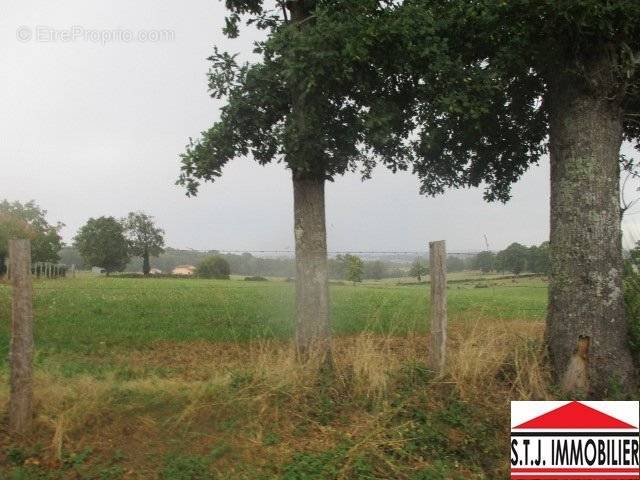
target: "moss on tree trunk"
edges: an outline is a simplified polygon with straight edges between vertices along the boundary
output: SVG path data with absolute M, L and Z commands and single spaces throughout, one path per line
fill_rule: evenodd
M 551 265 L 549 306 L 547 322 L 547 342 L 555 374 L 562 388 L 572 393 L 597 398 L 606 396 L 619 387 L 629 391 L 634 385 L 634 369 L 628 343 L 628 329 L 624 313 L 622 285 L 622 261 L 619 192 L 619 151 L 622 139 L 622 108 L 610 83 L 612 65 L 610 55 L 604 50 L 581 62 L 584 66 L 583 83 L 565 77 L 556 81 L 551 90 L 550 146 L 551 164 L 551 230 L 550 247 Z

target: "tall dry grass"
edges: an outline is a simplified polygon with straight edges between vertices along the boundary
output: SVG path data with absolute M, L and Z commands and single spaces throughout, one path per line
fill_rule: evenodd
M 481 394 L 493 399 L 497 396 L 507 399 L 518 400 L 550 399 L 551 395 L 548 388 L 550 384 L 550 374 L 546 366 L 542 341 L 544 328 L 543 324 L 526 321 L 493 321 L 485 319 L 477 319 L 472 322 L 457 324 L 450 334 L 450 355 L 447 365 L 447 376 L 454 382 L 461 396 L 466 399 L 476 398 Z
M 294 451 L 327 448 L 341 438 L 354 438 L 354 443 L 347 454 L 355 458 L 364 451 L 381 457 L 391 472 L 395 467 L 384 452 L 403 448 L 403 423 L 391 424 L 399 397 L 411 395 L 414 388 L 443 388 L 464 402 L 494 411 L 496 417 L 508 415 L 508 400 L 551 398 L 541 345 L 543 326 L 539 323 L 481 319 L 471 322 L 454 322 L 450 328 L 446 371 L 438 378 L 430 377 L 427 384 L 416 386 L 405 381 L 407 366 L 426 364 L 428 338 L 423 336 L 392 337 L 367 333 L 333 340 L 334 372 L 329 380 L 321 375 L 313 360 L 303 365 L 297 363 L 292 345 L 285 342 L 265 341 L 243 344 L 187 343 L 159 343 L 153 349 L 137 352 L 112 352 L 110 362 L 128 367 L 132 374 L 128 379 L 111 372 L 101 379 L 86 374 L 66 378 L 53 371 L 37 369 L 35 379 L 36 427 L 31 437 L 22 441 L 43 443 L 52 466 L 63 459 L 65 450 L 76 450 L 88 445 L 100 452 L 135 445 L 130 461 L 132 470 L 152 474 L 145 462 L 150 450 L 160 454 L 170 447 L 170 438 L 183 438 L 191 430 L 198 430 L 203 451 L 224 436 L 245 461 L 254 461 L 268 434 L 275 431 L 281 440 L 270 452 L 271 457 L 281 455 L 283 463 Z M 5 412 L 8 398 L 7 384 L 4 380 L 0 389 L 0 406 Z M 225 429 L 229 423 L 235 425 L 234 436 L 226 436 Z M 154 367 L 170 367 L 170 373 L 156 374 Z M 349 461 L 348 456 L 343 477 L 348 479 Z M 3 434 L 3 444 L 16 441 Z M 340 419 L 332 417 L 339 409 Z M 307 429 L 300 434 L 301 423 Z

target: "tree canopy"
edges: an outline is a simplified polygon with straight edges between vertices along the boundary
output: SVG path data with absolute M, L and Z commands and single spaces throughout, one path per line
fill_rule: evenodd
M 363 123 L 371 127 L 362 132 L 364 142 L 390 164 L 411 165 L 421 181 L 421 193 L 436 194 L 450 187 L 485 185 L 487 199 L 508 200 L 510 186 L 531 164 L 535 164 L 546 151 L 551 103 L 548 93 L 560 73 L 580 85 L 585 84 L 584 69 L 594 45 L 605 45 L 614 59 L 615 68 L 607 73 L 618 80 L 611 94 L 624 97 L 625 112 L 624 133 L 628 140 L 640 140 L 640 74 L 637 68 L 640 52 L 640 12 L 635 1 L 604 2 L 597 0 L 558 2 L 547 0 L 522 0 L 498 2 L 492 0 L 443 2 L 431 0 L 409 0 L 402 3 L 352 0 L 336 2 L 318 2 L 312 29 L 299 39 L 297 48 L 306 53 L 297 57 L 298 64 L 287 63 L 288 68 L 304 70 L 308 83 L 341 92 L 364 114 Z
M 481 271 L 483 273 L 487 273 L 494 270 L 495 266 L 496 256 L 493 252 L 489 251 L 482 251 L 475 256 L 473 264 L 474 268 Z
M 212 98 L 227 98 L 218 122 L 190 143 L 182 157 L 182 172 L 178 182 L 194 195 L 202 181 L 214 181 L 233 157 L 250 156 L 259 163 L 283 162 L 291 169 L 330 179 L 345 172 L 358 170 L 367 178 L 377 161 L 394 170 L 411 168 L 420 178 L 422 194 L 441 194 L 446 188 L 485 185 L 487 199 L 508 200 L 511 185 L 546 152 L 549 121 L 548 81 L 559 69 L 580 76 L 580 62 L 567 65 L 575 50 L 586 49 L 596 41 L 614 42 L 621 76 L 625 77 L 626 105 L 632 113 L 625 118 L 625 136 L 639 139 L 640 123 L 633 113 L 639 111 L 637 60 L 640 16 L 633 0 L 612 3 L 590 0 L 557 3 L 546 0 L 455 2 L 416 0 L 401 2 L 363 0 L 323 1 L 312 2 L 312 18 L 301 28 L 286 21 L 287 16 L 265 8 L 262 1 L 228 1 L 230 13 L 225 31 L 235 38 L 243 19 L 270 32 L 269 37 L 255 46 L 262 59 L 257 63 L 239 63 L 236 56 L 216 49 L 210 58 L 209 87 Z M 301 84 L 304 101 L 304 130 L 294 120 L 291 87 Z
M 428 267 L 417 258 L 412 264 L 408 273 L 412 277 L 416 277 L 417 281 L 421 281 L 422 276 L 427 275 L 429 271 Z
M 362 282 L 363 276 L 364 266 L 364 262 L 360 257 L 355 255 L 348 254 L 345 256 L 346 268 L 346 279 L 354 283 L 358 283 Z
M 156 257 L 163 252 L 164 242 L 164 231 L 156 226 L 152 217 L 142 212 L 130 212 L 127 217 L 122 220 L 128 244 L 130 255 L 143 258 L 143 274 L 148 275 L 150 271 L 150 266 L 149 257 Z
M 229 262 L 219 255 L 212 256 L 209 256 L 203 259 L 197 266 L 197 275 L 204 278 L 225 279 L 229 279 L 230 271 L 230 267 Z
M 23 204 L 17 201 L 13 202 L 3 200 L 0 204 L 0 273 L 4 268 L 4 259 L 7 254 L 7 242 L 10 237 L 28 238 L 31 240 L 32 262 L 55 262 L 59 261 L 58 253 L 62 247 L 62 238 L 59 232 L 64 225 L 61 223 L 51 224 L 46 220 L 47 211 L 43 209 L 33 200 Z
M 497 257 L 497 261 L 502 269 L 507 270 L 516 275 L 518 275 L 526 269 L 529 251 L 526 247 L 516 242 L 511 244 L 504 250 L 498 253 Z
M 81 227 L 74 239 L 74 245 L 79 251 L 87 266 L 94 266 L 103 268 L 108 273 L 123 271 L 129 260 L 127 239 L 125 237 L 123 225 L 113 217 L 90 218 L 85 225 Z
M 304 176 L 331 180 L 335 176 L 360 168 L 367 176 L 374 164 L 366 158 L 362 138 L 363 121 L 357 106 L 339 92 L 330 90 L 330 85 L 317 82 L 307 82 L 305 72 L 293 67 L 306 52 L 297 48 L 302 35 L 299 27 L 272 15 L 263 23 L 254 17 L 266 18 L 259 1 L 238 6 L 241 2 L 227 2 L 232 13 L 227 23 L 227 34 L 236 35 L 240 14 L 252 14 L 254 22 L 281 34 L 259 44 L 255 50 L 263 56 L 258 64 L 237 63 L 236 56 L 215 49 L 210 59 L 211 67 L 208 75 L 210 95 L 214 98 L 226 98 L 226 103 L 220 111 L 220 119 L 197 140 L 190 139 L 186 151 L 182 156 L 182 172 L 178 181 L 192 195 L 196 193 L 201 181 L 213 181 L 222 174 L 222 168 L 232 159 L 248 155 L 260 164 L 282 162 L 291 170 Z M 294 108 L 295 102 L 304 104 L 304 108 Z M 299 91 L 292 93 L 300 85 Z

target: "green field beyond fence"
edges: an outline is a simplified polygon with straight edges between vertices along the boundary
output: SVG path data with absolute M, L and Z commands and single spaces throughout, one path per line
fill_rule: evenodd
M 243 341 L 260 338 L 286 339 L 294 335 L 294 284 L 278 280 L 260 282 L 203 280 L 106 278 L 85 276 L 73 279 L 34 282 L 34 294 L 36 349 L 41 352 L 65 352 L 92 353 L 108 348 L 126 349 L 143 347 L 155 341 Z M 396 335 L 426 331 L 429 312 L 428 285 L 398 285 L 386 282 L 331 286 L 331 306 L 334 334 L 342 335 L 368 331 Z M 544 318 L 547 299 L 546 284 L 540 278 L 496 279 L 489 279 L 450 283 L 448 291 L 450 320 L 454 322 L 487 318 L 540 320 Z M 0 358 L 5 362 L 9 341 L 10 315 L 10 288 L 0 284 Z

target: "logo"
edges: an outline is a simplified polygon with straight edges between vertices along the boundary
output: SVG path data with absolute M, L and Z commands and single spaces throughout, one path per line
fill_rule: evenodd
M 640 402 L 635 401 L 613 402 L 539 402 L 520 401 L 511 403 L 511 480 L 640 480 L 640 443 L 639 432 Z

